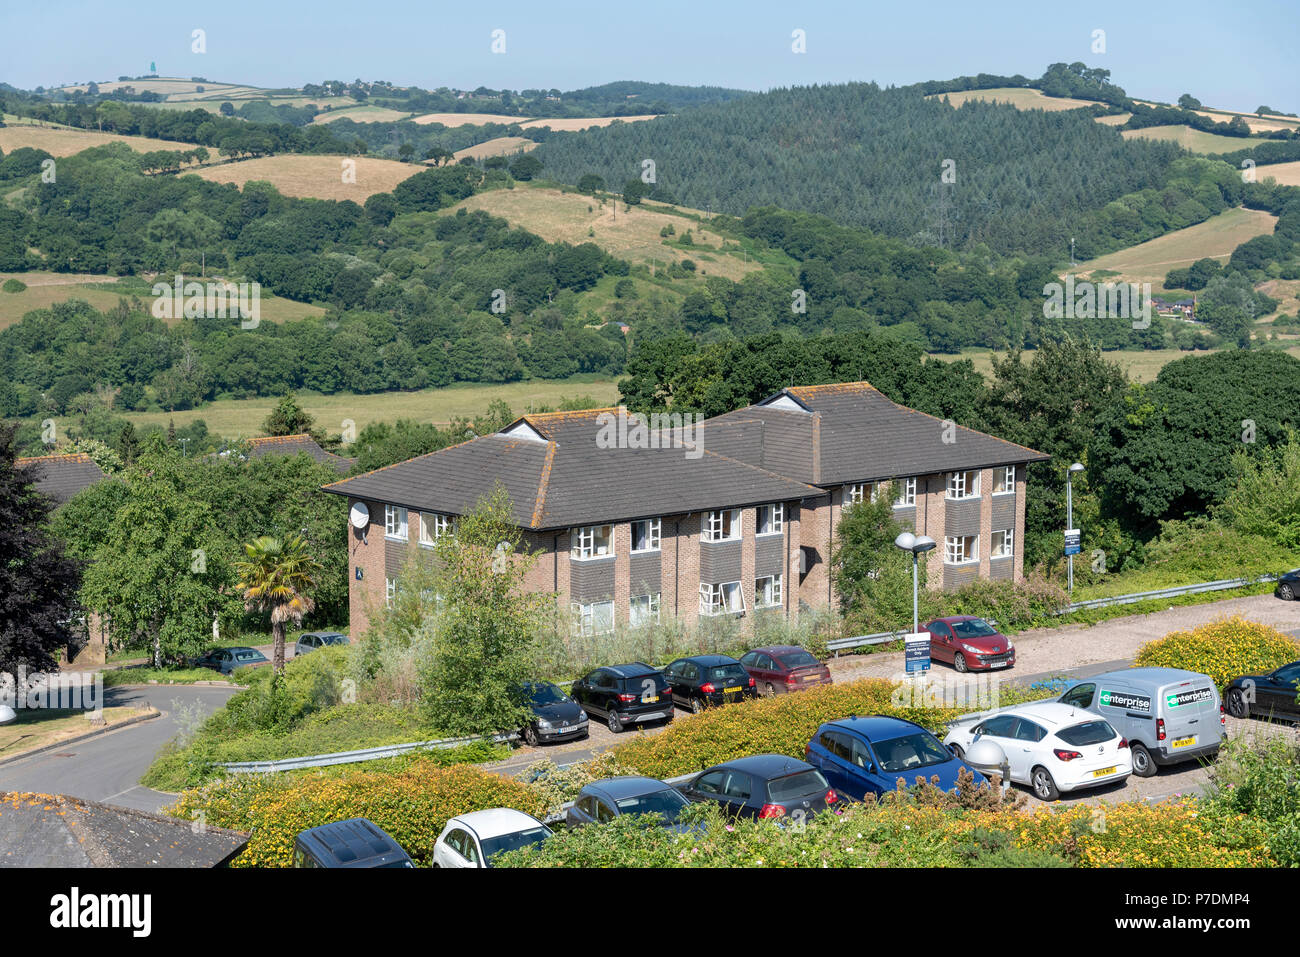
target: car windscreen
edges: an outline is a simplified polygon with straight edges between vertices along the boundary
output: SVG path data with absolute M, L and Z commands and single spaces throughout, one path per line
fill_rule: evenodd
M 820 664 L 820 660 L 807 651 L 798 651 L 783 654 L 778 656 L 778 660 L 788 668 L 795 668 L 813 666 Z
M 263 655 L 259 652 L 255 650 L 247 649 L 249 650 L 237 650 L 232 653 L 236 661 L 252 661 L 265 660 Z
M 975 638 L 992 636 L 998 633 L 992 626 L 982 619 L 971 619 L 951 623 L 951 627 L 958 638 Z
M 320 636 L 321 645 L 342 645 L 348 643 L 348 637 L 341 634 L 332 634 L 330 635 L 324 635 Z
M 529 690 L 530 701 L 535 705 L 542 706 L 567 702 L 571 699 L 553 684 L 532 685 Z
M 678 792 L 672 788 L 646 794 L 633 796 L 617 800 L 615 804 L 621 814 L 644 814 L 653 813 L 661 815 L 666 822 L 675 823 L 681 810 L 690 803 Z
M 729 685 L 742 684 L 748 681 L 748 674 L 740 664 L 710 667 L 706 669 L 707 680 L 716 683 L 725 683 Z
M 539 844 L 550 836 L 550 830 L 544 826 L 539 826 L 521 831 L 482 840 L 481 843 L 484 855 L 487 860 L 487 866 L 491 866 L 491 859 L 502 853 Z
M 824 795 L 829 789 L 828 781 L 819 770 L 808 770 L 770 780 L 766 786 L 769 801 L 777 803 Z
M 904 772 L 944 763 L 953 760 L 952 756 L 935 737 L 927 732 L 920 731 L 884 741 L 873 743 L 883 770 L 887 772 Z
M 1086 722 L 1062 729 L 1056 733 L 1058 738 L 1068 744 L 1076 746 L 1083 746 L 1102 743 L 1114 739 L 1117 733 L 1109 723 L 1103 720 L 1097 720 Z

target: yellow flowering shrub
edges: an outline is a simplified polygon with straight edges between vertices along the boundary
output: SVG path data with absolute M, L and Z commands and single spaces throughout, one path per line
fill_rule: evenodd
M 1138 666 L 1158 666 L 1183 669 L 1208 674 L 1221 691 L 1233 678 L 1246 674 L 1261 674 L 1300 658 L 1300 646 L 1289 636 L 1268 626 L 1236 616 L 1219 619 L 1192 629 L 1175 631 L 1143 645 L 1135 659 Z
M 183 793 L 170 813 L 188 819 L 202 818 L 207 824 L 252 832 L 248 845 L 233 863 L 238 867 L 290 867 L 295 835 L 311 827 L 355 817 L 368 818 L 394 838 L 418 864 L 429 865 L 434 843 L 449 818 L 471 811 L 505 806 L 543 817 L 547 802 L 543 792 L 511 778 L 492 774 L 470 765 L 439 766 L 435 761 L 416 759 L 398 770 L 359 770 L 324 772 L 297 776 L 281 775 L 270 778 L 237 777 Z

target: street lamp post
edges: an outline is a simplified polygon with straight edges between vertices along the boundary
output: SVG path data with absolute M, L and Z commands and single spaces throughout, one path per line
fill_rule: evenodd
M 1067 531 L 1074 528 L 1072 513 L 1072 479 L 1074 474 L 1084 471 L 1084 466 L 1077 462 L 1069 466 L 1067 473 Z M 1072 595 L 1074 578 L 1073 565 L 1074 554 L 1070 553 L 1067 557 L 1068 563 L 1068 591 L 1072 602 Z
M 936 541 L 927 536 L 917 536 L 909 531 L 904 531 L 895 540 L 894 544 L 905 551 L 911 552 L 913 561 L 913 635 L 919 631 L 918 599 L 918 561 L 919 555 L 936 547 Z

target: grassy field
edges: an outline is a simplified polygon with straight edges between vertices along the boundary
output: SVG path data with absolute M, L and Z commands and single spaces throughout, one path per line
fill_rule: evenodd
M 368 157 L 347 157 L 322 155 L 284 154 L 209 167 L 193 173 L 212 182 L 242 184 L 254 180 L 269 181 L 282 193 L 288 196 L 338 200 L 349 199 L 362 204 L 372 194 L 391 191 L 398 183 L 422 171 L 422 166 Z M 343 182 L 344 161 L 355 163 L 355 182 Z
M 706 273 L 736 280 L 762 266 L 721 250 L 722 236 L 701 227 L 699 222 L 665 211 L 671 207 L 646 202 L 629 210 L 621 202 L 615 216 L 613 199 L 603 201 L 583 194 L 567 193 L 551 187 L 536 186 L 494 190 L 478 194 L 444 212 L 452 215 L 461 205 L 471 210 L 482 209 L 530 231 L 551 242 L 593 242 L 611 254 L 634 263 L 664 263 L 691 259 Z M 659 230 L 672 224 L 678 241 L 688 228 L 693 231 L 694 246 L 686 248 L 664 245 Z M 702 211 L 679 208 L 691 217 L 704 217 Z
M 1198 259 L 1207 257 L 1226 261 L 1236 246 L 1258 235 L 1272 233 L 1276 217 L 1266 212 L 1239 207 L 1231 209 L 1204 222 L 1078 265 L 1073 271 L 1079 276 L 1085 276 L 1096 270 L 1112 271 L 1118 275 L 1105 277 L 1110 281 L 1147 282 L 1159 287 L 1169 269 L 1186 266 Z
M 590 396 L 601 404 L 616 405 L 619 395 L 615 380 L 581 376 L 566 380 L 540 380 L 499 385 L 458 384 L 444 388 L 399 393 L 316 395 L 299 392 L 298 399 L 303 408 L 316 418 L 317 426 L 329 434 L 341 434 L 344 419 L 352 419 L 358 431 L 370 422 L 392 422 L 402 418 L 445 424 L 454 417 L 470 418 L 485 412 L 491 401 L 501 399 L 519 414 L 531 407 L 557 405 L 562 397 Z M 210 432 L 231 438 L 260 434 L 260 425 L 277 402 L 276 397 L 241 400 L 220 400 L 190 411 L 130 413 L 126 416 L 138 426 L 156 424 L 165 427 L 173 417 L 178 427 L 203 418 Z
M 367 105 L 337 109 L 318 114 L 312 122 L 316 124 L 326 123 L 345 118 L 359 123 L 372 122 L 392 122 L 409 118 L 411 114 L 381 107 Z
M 942 99 L 946 97 L 953 107 L 957 107 L 968 101 L 994 102 L 1012 105 L 1019 109 L 1039 109 L 1047 111 L 1062 111 L 1092 106 L 1095 102 L 1069 98 L 1050 97 L 1035 89 L 1023 88 L 992 88 L 990 89 L 962 91 L 930 95 L 930 99 Z
M 522 128 L 548 127 L 556 131 L 579 131 L 591 128 L 605 127 L 615 122 L 635 122 L 655 119 L 657 114 L 616 117 L 580 118 L 543 118 L 530 120 L 521 124 Z
M 1127 122 L 1132 116 L 1132 113 L 1126 113 L 1106 115 L 1095 117 L 1095 121 L 1104 125 L 1115 126 L 1120 126 Z
M 24 708 L 18 710 L 18 720 L 0 728 L 0 758 L 6 758 L 98 730 L 105 727 L 92 725 L 86 716 L 87 712 L 73 709 L 36 709 Z M 147 708 L 127 707 L 108 707 L 101 710 L 108 727 L 149 712 Z
M 152 281 L 136 278 L 120 279 L 105 275 L 42 272 L 0 273 L 0 286 L 9 278 L 17 278 L 29 287 L 20 293 L 0 292 L 0 329 L 18 322 L 27 312 L 76 298 L 85 300 L 101 312 L 116 306 L 120 299 L 134 296 L 146 301 L 151 299 Z M 280 322 L 324 313 L 324 308 L 275 296 L 263 290 L 260 301 L 260 318 L 267 321 Z
M 1271 177 L 1280 185 L 1291 186 L 1300 186 L 1300 161 L 1283 163 L 1260 166 L 1256 167 L 1256 178 L 1260 183 Z
M 482 159 L 494 156 L 511 156 L 520 152 L 526 152 L 533 149 L 538 145 L 535 141 L 522 137 L 497 137 L 471 147 L 455 152 L 454 159 L 458 161 L 464 158 Z
M 41 149 L 56 157 L 63 157 L 112 142 L 121 142 L 138 152 L 161 150 L 188 151 L 195 148 L 194 144 L 135 136 L 130 136 L 57 126 L 38 126 L 29 124 L 7 125 L 0 130 L 0 150 L 7 154 L 16 149 L 26 147 Z
M 1200 115 L 1211 119 L 1217 122 L 1229 122 L 1235 117 L 1239 116 L 1243 118 L 1252 132 L 1270 132 L 1278 130 L 1293 130 L 1300 126 L 1300 119 L 1266 114 L 1262 117 L 1254 115 L 1229 111 L 1209 109 L 1195 110 Z
M 1143 129 L 1122 131 L 1121 135 L 1127 138 L 1164 140 L 1174 142 L 1193 152 L 1207 154 L 1232 152 L 1256 146 L 1261 140 L 1248 138 L 1225 136 L 1194 129 L 1184 125 L 1174 126 L 1149 126 Z
M 413 122 L 423 125 L 438 123 L 451 128 L 466 125 L 474 125 L 499 124 L 504 125 L 521 124 L 527 122 L 527 117 L 498 114 L 465 112 L 467 113 L 431 113 L 412 117 Z

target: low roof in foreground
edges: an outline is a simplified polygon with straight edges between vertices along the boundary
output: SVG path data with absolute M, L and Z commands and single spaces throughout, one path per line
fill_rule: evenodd
M 198 829 L 194 822 L 60 795 L 19 792 L 0 792 L 0 867 L 110 868 L 115 867 L 211 867 L 225 864 L 243 848 L 249 837 L 245 833 L 209 826 Z
M 58 504 L 63 504 L 80 491 L 102 480 L 107 476 L 90 457 L 83 453 L 66 454 L 15 458 L 15 468 L 28 472 L 34 479 L 38 490 Z

